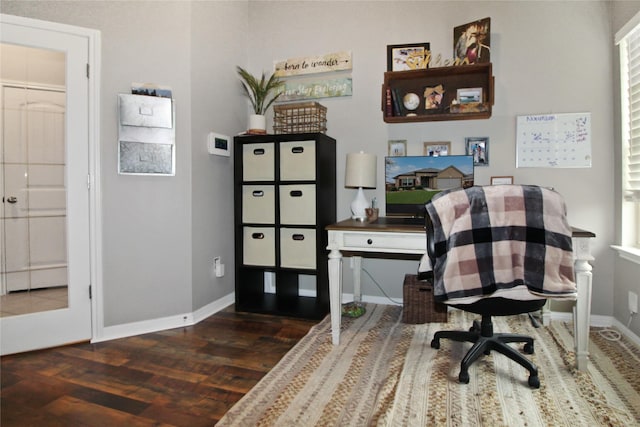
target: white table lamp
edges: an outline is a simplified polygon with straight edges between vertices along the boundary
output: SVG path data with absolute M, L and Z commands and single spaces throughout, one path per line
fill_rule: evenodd
M 363 221 L 367 218 L 365 210 L 369 205 L 362 188 L 376 188 L 377 164 L 377 159 L 376 155 L 362 152 L 357 153 L 347 153 L 345 177 L 345 187 L 358 188 L 357 194 L 351 204 L 352 219 Z

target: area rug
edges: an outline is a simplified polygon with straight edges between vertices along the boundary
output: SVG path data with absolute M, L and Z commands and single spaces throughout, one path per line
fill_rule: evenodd
M 585 372 L 574 370 L 572 324 L 552 321 L 549 327 L 534 328 L 526 315 L 494 318 L 494 330 L 529 334 L 535 338 L 535 354 L 530 356 L 539 368 L 540 389 L 532 389 L 527 385 L 528 371 L 496 352 L 483 357 L 470 368 L 470 384 L 458 384 L 459 362 L 471 344 L 443 340 L 438 351 L 429 346 L 435 331 L 443 329 L 468 329 L 475 317 L 459 310 L 449 310 L 449 322 L 412 325 L 401 323 L 402 307 L 368 304 L 365 315 L 357 319 L 343 318 L 340 346 L 331 345 L 329 317 L 318 324 L 247 394 L 219 421 L 218 426 L 560 426 L 640 426 L 640 349 L 623 337 L 617 341 L 609 341 L 592 328 L 589 369 Z

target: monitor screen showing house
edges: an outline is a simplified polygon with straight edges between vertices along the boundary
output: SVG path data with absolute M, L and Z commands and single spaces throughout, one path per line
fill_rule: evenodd
M 395 215 L 402 216 L 424 216 L 424 205 L 437 193 L 444 190 L 454 188 L 465 188 L 473 186 L 474 177 L 473 156 L 461 155 L 451 156 L 423 156 L 385 157 L 385 193 L 386 215 L 391 216 Z

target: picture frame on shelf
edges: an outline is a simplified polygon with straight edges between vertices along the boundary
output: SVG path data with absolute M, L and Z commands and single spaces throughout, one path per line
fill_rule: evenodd
M 443 98 L 445 91 L 444 84 L 440 84 L 424 88 L 424 107 L 427 112 L 431 112 L 440 111 L 443 109 Z
M 474 155 L 474 166 L 489 166 L 489 137 L 466 137 L 465 140 L 465 151 L 467 155 Z
M 458 26 L 453 28 L 453 44 L 454 62 L 458 65 L 481 63 L 490 62 L 490 17 L 485 18 Z
M 457 89 L 457 98 L 458 103 L 462 105 L 475 103 L 479 103 L 483 102 L 483 90 L 480 86 L 475 88 L 463 88 Z
M 395 157 L 402 157 L 406 156 L 407 148 L 407 140 L 388 140 L 388 156 Z
M 513 176 L 492 176 L 490 179 L 490 184 L 493 185 L 510 185 L 514 183 Z
M 440 141 L 436 142 L 424 142 L 424 148 L 423 155 L 428 156 L 445 156 L 450 154 L 451 148 L 451 143 L 447 141 Z
M 420 43 L 387 45 L 387 71 L 402 71 L 424 69 L 428 68 L 431 54 L 430 51 L 430 43 L 426 42 Z

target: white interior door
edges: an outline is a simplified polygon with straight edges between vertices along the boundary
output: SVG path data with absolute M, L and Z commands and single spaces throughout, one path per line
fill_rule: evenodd
M 5 67 L 24 68 L 24 77 L 11 79 L 14 87 L 3 89 L 3 105 L 26 104 L 18 110 L 22 121 L 18 127 L 3 122 L 3 139 L 7 128 L 23 132 L 28 144 L 13 144 L 4 151 L 2 162 L 5 169 L 16 169 L 9 174 L 5 171 L 2 185 L 5 222 L 16 222 L 15 227 L 5 224 L 3 235 L 5 242 L 2 248 L 7 271 L 11 268 L 36 267 L 41 282 L 55 282 L 61 279 L 68 283 L 68 304 L 66 308 L 0 318 L 0 354 L 7 354 L 60 345 L 90 339 L 92 334 L 90 289 L 91 277 L 90 205 L 88 184 L 90 175 L 89 160 L 89 88 L 87 70 L 90 43 L 87 37 L 51 26 L 34 25 L 34 21 L 9 17 L 3 14 L 1 23 L 0 42 L 9 45 L 30 47 L 64 54 L 64 94 L 37 87 L 46 85 L 48 71 L 42 63 L 26 60 L 18 65 L 2 60 L 3 85 L 7 73 L 16 71 Z M 23 286 L 10 281 L 7 274 L 4 285 L 9 291 L 12 286 Z M 55 144 L 55 134 L 63 135 L 63 143 Z M 63 133 L 53 132 L 54 127 L 63 127 Z M 1 146 L 9 147 L 4 138 Z M 32 276 L 28 287 L 34 284 Z M 30 158 L 28 162 L 21 161 L 26 157 Z
M 0 163 L 4 184 L 4 198 L 0 212 L 0 223 L 4 236 L 4 257 L 0 259 L 0 272 L 4 285 L 4 294 L 50 288 L 60 288 L 55 293 L 57 299 L 66 294 L 67 279 L 66 232 L 65 147 L 65 113 L 66 93 L 58 88 L 31 88 L 3 83 L 1 96 L 3 133 L 0 143 L 1 159 Z M 2 315 L 12 314 L 23 314 L 27 311 L 43 311 L 33 302 L 43 301 L 42 307 L 47 307 L 47 299 L 20 295 L 11 295 L 3 299 Z M 1 44 L 4 60 L 16 60 L 13 55 L 34 55 L 39 57 L 40 50 L 17 48 L 6 51 L 7 44 Z M 64 67 L 64 60 L 58 65 Z

